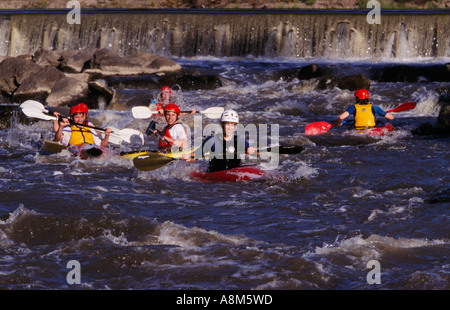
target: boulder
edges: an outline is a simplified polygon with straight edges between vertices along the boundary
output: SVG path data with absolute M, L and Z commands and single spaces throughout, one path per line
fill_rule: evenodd
M 3 60 L 0 64 L 0 91 L 7 96 L 11 96 L 22 83 L 25 80 L 30 76 L 34 74 L 39 71 L 41 67 L 33 62 L 28 60 L 24 58 L 14 57 L 10 57 Z
M 159 82 L 159 88 L 165 85 L 178 85 L 184 90 L 188 90 L 205 89 L 210 90 L 218 88 L 223 86 L 220 77 L 216 75 L 212 74 L 202 74 L 194 75 L 185 71 L 183 71 L 175 74 L 171 74 L 160 77 Z
M 450 133 L 450 94 L 441 94 L 439 98 L 439 102 L 441 106 L 436 125 L 435 124 L 436 131 L 440 134 L 449 135 Z
M 296 78 L 300 80 L 308 80 L 314 78 L 318 78 L 322 77 L 327 74 L 324 69 L 320 67 L 316 64 L 312 64 L 299 68 L 285 69 L 278 71 L 273 74 L 273 79 L 278 80 L 291 81 Z
M 44 66 L 49 66 L 58 67 L 61 61 L 61 51 L 54 51 L 46 50 L 41 47 L 34 53 L 32 60 L 34 62 L 39 65 Z
M 50 95 L 45 99 L 45 104 L 52 107 L 65 106 L 71 106 L 76 104 L 80 102 L 83 102 L 88 105 L 89 108 L 98 108 L 98 104 L 94 95 L 90 92 L 88 83 L 82 82 L 72 78 L 64 77 L 64 78 L 56 82 L 52 88 Z
M 76 51 L 72 54 L 67 52 L 65 55 L 66 58 L 60 63 L 60 67 L 61 71 L 69 73 L 81 73 L 84 69 L 88 68 L 91 61 L 94 55 L 99 49 L 93 48 L 90 48 Z
M 446 136 L 450 135 L 450 94 L 444 93 L 439 96 L 439 103 L 441 107 L 437 120 L 437 121 L 434 125 L 428 122 L 422 124 L 416 128 L 411 131 L 413 134 L 425 136 L 427 135 L 431 135 Z
M 374 70 L 371 77 L 372 80 L 376 80 L 380 82 L 389 82 L 393 83 L 398 82 L 408 82 L 412 83 L 423 82 L 450 82 L 450 64 L 433 64 L 431 65 L 395 65 L 379 68 Z
M 97 74 L 103 76 L 126 75 L 130 75 L 153 74 L 158 73 L 173 72 L 181 70 L 181 66 L 176 63 L 173 60 L 149 53 L 138 53 L 125 57 L 121 57 L 110 50 L 106 49 L 100 49 L 94 54 L 89 66 L 84 72 L 92 74 Z
M 370 81 L 365 75 L 361 74 L 355 74 L 357 75 L 352 75 L 346 76 L 338 80 L 337 86 L 341 89 L 346 89 L 352 91 L 354 91 L 360 89 L 365 89 L 370 90 Z
M 0 63 L 3 62 L 4 59 L 9 58 L 11 57 L 9 56 L 1 56 L 0 54 Z
M 13 99 L 14 102 L 22 102 L 29 99 L 38 100 L 45 100 L 52 90 L 52 88 L 56 82 L 65 77 L 64 73 L 60 72 L 59 70 L 54 67 L 47 66 L 42 68 L 34 74 L 25 79 L 18 89 L 14 92 Z

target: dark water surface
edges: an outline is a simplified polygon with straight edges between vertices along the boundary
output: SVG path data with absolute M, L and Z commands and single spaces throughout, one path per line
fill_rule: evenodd
M 306 149 L 299 155 L 281 155 L 274 177 L 241 183 L 200 183 L 189 178 L 190 171 L 205 168 L 205 161 L 190 163 L 177 161 L 153 172 L 138 172 L 130 160 L 113 156 L 85 161 L 74 158 L 68 153 L 46 154 L 42 151 L 42 139 L 52 139 L 51 121 L 22 122 L 18 114 L 10 119 L 10 127 L 0 130 L 0 289 L 255 289 L 450 289 L 450 244 L 448 191 L 450 182 L 449 138 L 415 136 L 410 131 L 425 121 L 435 122 L 439 111 L 437 88 L 449 86 L 443 82 L 413 83 L 384 83 L 372 81 L 370 92 L 374 103 L 387 110 L 409 101 L 417 101 L 415 110 L 398 113 L 391 123 L 397 130 L 385 137 L 372 137 L 349 132 L 342 128 L 334 128 L 326 135 L 311 138 L 304 135 L 305 124 L 317 121 L 331 122 L 353 102 L 353 92 L 339 89 L 316 90 L 318 79 L 285 81 L 270 79 L 274 71 L 316 63 L 323 64 L 343 72 L 368 72 L 384 61 L 325 58 L 304 60 L 273 57 L 252 57 L 228 58 L 203 56 L 174 58 L 185 68 L 218 74 L 224 86 L 213 90 L 182 90 L 182 108 L 204 109 L 215 106 L 237 109 L 243 124 L 279 124 L 280 144 L 302 145 Z M 139 129 L 145 131 L 149 121 L 133 119 L 131 112 L 123 107 L 143 104 L 156 96 L 156 90 L 125 88 L 115 90 L 122 109 L 93 110 L 89 117 L 97 126 Z M 67 263 L 74 259 L 81 265 L 81 284 L 69 284 Z M 368 284 L 369 261 L 378 260 L 381 273 L 380 284 Z M 448 63 L 448 57 L 387 60 L 400 63 Z M 156 147 L 155 138 L 147 138 L 146 148 Z M 193 116 L 187 116 L 182 121 L 193 128 Z M 116 151 L 129 150 L 130 146 L 113 146 Z M 203 126 L 215 122 L 203 117 Z
M 51 138 L 51 122 L 39 121 L 27 124 L 11 118 L 11 127 L 0 131 L 0 274 L 0 287 L 4 289 L 58 289 L 73 288 L 66 281 L 68 261 L 77 260 L 81 266 L 81 288 L 92 289 L 449 289 L 449 202 L 432 203 L 428 200 L 449 187 L 449 140 L 445 138 L 425 138 L 412 135 L 409 131 L 422 122 L 435 120 L 437 95 L 434 91 L 438 84 L 375 84 L 371 92 L 383 108 L 388 109 L 411 100 L 419 102 L 415 110 L 401 113 L 392 123 L 398 130 L 391 135 L 378 138 L 343 132 L 343 127 L 321 137 L 305 137 L 304 125 L 317 120 L 330 121 L 352 101 L 352 92 L 337 89 L 319 92 L 312 89 L 311 81 L 262 81 L 261 72 L 272 66 L 283 67 L 286 63 L 244 61 L 236 62 L 218 59 L 200 60 L 180 60 L 186 66 L 210 66 L 226 78 L 228 84 L 216 90 L 182 92 L 187 106 L 201 108 L 218 105 L 239 110 L 243 124 L 280 124 L 280 143 L 304 145 L 305 151 L 296 155 L 281 155 L 277 171 L 283 176 L 241 183 L 200 183 L 189 179 L 189 171 L 204 168 L 205 162 L 187 163 L 179 161 L 152 172 L 137 172 L 129 159 L 113 157 L 84 161 L 73 158 L 67 153 L 47 155 L 42 152 L 40 138 Z M 93 111 L 91 116 L 97 125 L 107 126 L 112 124 L 144 130 L 148 122 L 134 120 L 129 111 Z M 366 279 L 369 270 L 366 263 L 376 259 L 381 265 L 381 284 L 369 285 Z M 186 117 L 185 123 L 192 125 L 192 118 Z M 146 142 L 154 146 L 154 138 Z

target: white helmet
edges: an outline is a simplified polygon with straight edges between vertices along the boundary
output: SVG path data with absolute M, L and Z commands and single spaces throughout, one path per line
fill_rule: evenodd
M 232 110 L 225 110 L 222 114 L 221 118 L 221 122 L 230 122 L 239 123 L 239 117 L 236 111 Z

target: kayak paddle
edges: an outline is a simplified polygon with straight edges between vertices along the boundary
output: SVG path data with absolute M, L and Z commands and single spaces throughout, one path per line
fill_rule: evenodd
M 132 114 L 134 118 L 139 119 L 145 119 L 150 118 L 152 115 L 160 113 L 157 111 L 152 110 L 148 107 L 144 106 L 137 106 L 132 108 Z M 223 107 L 212 107 L 201 111 L 196 111 L 196 113 L 200 113 L 211 119 L 219 119 L 223 113 L 224 109 Z M 181 113 L 190 113 L 190 111 L 181 111 Z
M 396 112 L 400 112 L 414 109 L 415 108 L 417 103 L 412 101 L 411 102 L 407 102 L 402 104 L 395 108 L 387 111 L 389 113 Z
M 318 122 L 317 122 L 306 125 L 305 130 L 306 135 L 317 135 L 323 133 L 324 133 L 330 130 L 330 128 L 336 125 L 335 123 L 332 124 L 322 121 Z M 414 109 L 416 106 L 416 102 L 411 101 L 413 102 L 408 102 L 404 103 L 393 109 L 387 111 L 387 113 L 392 113 L 405 111 Z
M 53 121 L 58 119 L 56 116 L 47 114 L 50 112 L 39 102 L 32 100 L 28 100 L 20 105 L 21 110 L 27 117 L 40 119 L 43 120 L 49 120 Z M 140 136 L 139 137 L 144 144 L 144 138 L 141 132 L 137 130 L 127 128 L 123 129 L 109 128 L 112 130 L 111 135 L 109 141 L 114 144 L 120 144 L 122 140 L 126 141 L 130 143 L 131 139 L 134 135 Z M 105 132 L 107 129 L 92 126 L 84 124 L 79 124 L 74 122 L 73 120 L 69 119 L 70 123 L 73 124 L 82 126 Z M 59 116 L 63 118 L 67 118 L 68 117 Z

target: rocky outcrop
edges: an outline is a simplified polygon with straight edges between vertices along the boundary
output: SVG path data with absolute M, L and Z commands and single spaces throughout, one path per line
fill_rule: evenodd
M 408 82 L 412 83 L 421 82 L 423 83 L 428 82 L 450 82 L 450 64 L 433 64 L 431 65 L 399 65 L 385 66 L 374 70 L 371 79 L 381 82 Z
M 25 101 L 29 99 L 38 100 L 44 100 L 52 93 L 52 89 L 56 82 L 64 79 L 65 77 L 64 73 L 53 67 L 46 66 L 41 68 L 33 74 L 28 76 L 20 85 L 14 92 L 12 99 L 15 102 L 21 102 Z
M 97 108 L 99 100 L 109 103 L 113 96 L 113 90 L 103 83 L 99 83 L 96 79 L 114 76 L 134 76 L 154 74 L 162 75 L 176 72 L 182 69 L 180 65 L 169 59 L 150 53 L 137 53 L 123 58 L 108 49 L 93 49 L 54 51 L 39 49 L 32 55 L 24 55 L 16 57 L 0 57 L 0 93 L 10 101 L 19 103 L 29 99 L 44 101 L 47 106 L 70 106 L 83 100 L 90 108 Z
M 450 136 L 450 93 L 442 93 L 439 97 L 440 111 L 436 123 L 432 124 L 433 123 L 427 122 L 422 124 L 418 127 L 412 130 L 413 134 L 424 136 Z
M 4 95 L 8 96 L 12 96 L 19 86 L 29 77 L 33 75 L 41 69 L 41 67 L 33 62 L 28 60 L 23 57 L 10 57 L 3 60 L 0 64 L 0 90 Z

